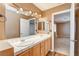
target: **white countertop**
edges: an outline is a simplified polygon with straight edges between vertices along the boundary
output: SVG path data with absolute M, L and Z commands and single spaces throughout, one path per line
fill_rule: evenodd
M 0 43 L 1 47 L 0 45 L 0 50 L 6 49 L 9 48 L 14 47 L 14 55 L 16 55 L 30 48 L 44 40 L 51 36 L 52 35 L 46 34 L 36 34 L 38 35 L 33 35 L 25 37 L 18 38 L 8 39 L 6 43 L 6 40 L 5 43 Z M 25 41 L 22 41 L 23 40 Z
M 1 51 L 8 49 L 13 47 L 7 42 L 5 41 L 7 40 L 1 40 L 0 43 L 0 51 Z

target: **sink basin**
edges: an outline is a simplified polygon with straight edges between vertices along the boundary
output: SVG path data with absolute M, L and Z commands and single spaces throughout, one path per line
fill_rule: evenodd
M 34 42 L 31 41 L 26 41 L 24 42 L 20 42 L 14 45 L 17 47 L 24 47 L 28 46 Z

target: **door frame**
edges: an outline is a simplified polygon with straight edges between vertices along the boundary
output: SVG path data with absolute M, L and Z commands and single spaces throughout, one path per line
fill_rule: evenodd
M 71 5 L 71 11 L 70 9 L 71 13 L 71 17 L 70 15 L 71 22 L 70 20 L 70 26 L 71 30 L 70 31 L 70 56 L 74 56 L 75 55 L 74 50 L 75 52 L 75 40 L 76 42 L 75 37 L 75 33 L 76 29 L 75 22 L 75 6 L 73 2 Z M 73 48 L 73 49 L 72 50 L 72 48 Z
M 74 57 L 74 43 L 71 42 L 73 40 L 75 40 L 75 28 L 74 30 L 75 27 L 74 16 L 73 18 L 74 15 L 74 4 L 71 4 L 71 8 L 69 9 L 64 10 L 53 13 L 52 14 L 52 51 L 54 51 L 54 16 L 62 13 L 69 12 L 70 12 L 70 17 L 71 21 L 70 19 L 70 54 L 68 55 L 73 55 Z M 73 29 L 73 30 L 71 29 L 72 27 Z M 73 50 L 72 48 L 73 46 Z M 73 19 L 73 22 L 72 20 Z M 73 25 L 72 26 L 72 24 L 73 24 Z M 72 33 L 73 33 L 73 34 L 72 35 Z

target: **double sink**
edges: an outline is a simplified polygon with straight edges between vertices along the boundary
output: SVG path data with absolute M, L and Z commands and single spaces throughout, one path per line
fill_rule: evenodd
M 43 40 L 47 38 L 49 35 L 44 34 L 40 35 L 41 34 L 37 35 L 34 35 L 26 37 L 18 38 L 7 41 L 14 47 L 14 53 L 27 48 L 31 47 L 35 44 L 38 43 Z

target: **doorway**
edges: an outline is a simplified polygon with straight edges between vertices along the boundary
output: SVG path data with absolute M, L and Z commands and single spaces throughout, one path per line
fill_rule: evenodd
M 61 53 L 65 55 L 69 55 L 70 47 L 70 22 L 69 21 L 67 22 L 55 23 L 56 25 L 56 30 L 55 34 L 56 32 L 55 37 L 55 51 L 59 53 Z
M 54 15 L 54 51 L 58 53 L 60 53 L 66 55 L 70 55 L 70 11 L 65 11 Z

